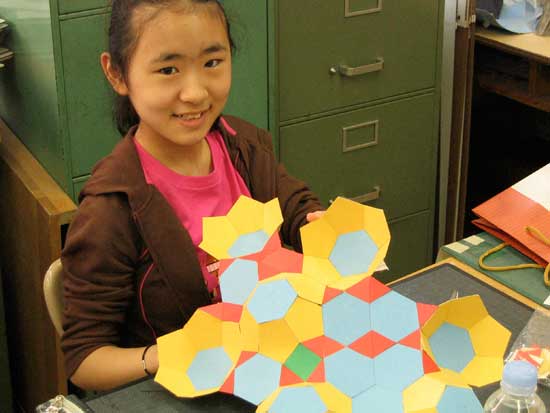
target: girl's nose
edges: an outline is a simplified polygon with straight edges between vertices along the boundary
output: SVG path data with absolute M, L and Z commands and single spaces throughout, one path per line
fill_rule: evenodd
M 203 102 L 208 96 L 208 92 L 206 87 L 202 81 L 199 76 L 189 75 L 182 83 L 179 95 L 181 101 L 195 104 L 199 104 Z

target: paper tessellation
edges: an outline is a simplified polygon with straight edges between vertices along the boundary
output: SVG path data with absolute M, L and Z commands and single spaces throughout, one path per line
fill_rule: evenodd
M 437 306 L 415 302 L 384 285 L 371 276 L 385 258 L 390 241 L 390 233 L 383 211 L 338 197 L 323 217 L 302 227 L 303 255 L 289 250 L 281 245 L 278 230 L 283 220 L 277 198 L 265 204 L 242 196 L 225 217 L 204 218 L 202 248 L 220 261 L 221 303 L 199 308 L 183 328 L 158 339 L 159 367 L 155 380 L 178 397 L 195 397 L 220 391 L 233 394 L 258 406 L 257 412 L 291 413 L 358 412 L 389 412 L 426 413 L 482 412 L 482 407 L 469 385 L 479 386 L 499 380 L 503 366 L 503 356 L 511 334 L 489 315 L 478 295 L 452 300 Z

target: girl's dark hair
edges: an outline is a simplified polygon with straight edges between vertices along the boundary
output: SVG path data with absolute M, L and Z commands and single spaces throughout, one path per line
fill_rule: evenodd
M 128 65 L 137 45 L 139 34 L 133 27 L 132 18 L 134 11 L 140 6 L 151 6 L 159 9 L 179 4 L 186 4 L 190 6 L 211 4 L 217 6 L 220 15 L 225 23 L 231 51 L 235 52 L 235 45 L 231 36 L 230 24 L 223 6 L 218 0 L 112 0 L 112 9 L 108 37 L 108 50 L 110 54 L 112 67 L 120 73 L 123 79 L 127 82 Z M 123 96 L 116 94 L 114 105 L 114 118 L 117 128 L 121 134 L 125 135 L 132 126 L 138 124 L 140 120 L 128 96 Z M 140 26 L 147 22 L 140 21 Z

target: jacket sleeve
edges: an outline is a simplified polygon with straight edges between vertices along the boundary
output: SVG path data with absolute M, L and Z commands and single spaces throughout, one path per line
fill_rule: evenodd
M 285 244 L 290 245 L 296 250 L 301 252 L 302 248 L 300 234 L 300 228 L 307 223 L 306 218 L 307 213 L 325 209 L 318 198 L 309 188 L 306 183 L 288 174 L 285 167 L 276 161 L 273 149 L 271 135 L 266 131 L 259 129 L 260 140 L 269 153 L 270 161 L 273 169 L 276 194 L 279 200 L 284 220 L 281 230 L 281 234 L 282 240 Z
M 64 270 L 64 332 L 61 342 L 65 357 L 66 370 L 68 377 L 72 376 L 82 361 L 97 348 L 107 345 L 118 345 L 121 340 L 121 329 L 125 321 L 125 315 L 129 305 L 135 294 L 135 267 L 139 254 L 140 238 L 125 200 L 115 194 L 84 197 L 75 218 L 70 225 L 61 259 Z

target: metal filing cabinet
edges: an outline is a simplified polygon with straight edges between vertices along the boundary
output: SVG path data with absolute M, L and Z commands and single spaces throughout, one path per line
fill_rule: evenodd
M 278 120 L 280 158 L 290 172 L 306 180 L 327 204 L 338 195 L 345 196 L 385 210 L 392 236 L 387 262 L 391 271 L 383 275 L 388 279 L 413 271 L 432 261 L 439 109 L 439 88 L 438 84 L 443 2 L 439 0 L 334 0 L 321 3 L 315 0 L 301 0 L 298 8 L 295 0 L 278 0 L 277 4 L 278 74 Z

